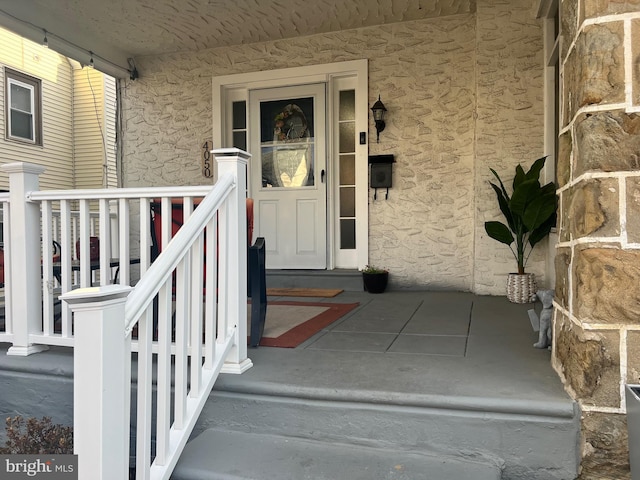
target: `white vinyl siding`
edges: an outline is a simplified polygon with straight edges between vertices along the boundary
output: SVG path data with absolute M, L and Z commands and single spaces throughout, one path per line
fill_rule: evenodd
M 75 83 L 74 96 L 75 154 L 77 179 L 76 184 L 77 188 L 97 188 L 103 186 L 103 167 L 105 152 L 102 132 L 104 115 L 104 93 L 102 75 L 94 69 L 83 68 L 74 70 Z
M 116 99 L 115 80 L 94 69 L 75 69 L 74 109 L 76 188 L 92 188 L 117 187 L 117 182 L 115 163 L 115 107 Z
M 6 86 L 4 81 L 5 67 L 41 80 L 42 90 L 42 145 L 33 144 L 6 139 L 4 134 L 0 136 L 0 164 L 20 161 L 43 165 L 47 169 L 40 179 L 42 188 L 46 189 L 73 188 L 73 163 L 72 92 L 73 85 L 71 68 L 66 58 L 37 44 L 5 30 L 0 30 L 0 109 L 0 131 L 6 132 Z M 0 189 L 8 189 L 7 175 L 0 171 Z
M 7 139 L 5 134 L 0 135 L 0 165 L 18 161 L 42 165 L 47 169 L 40 179 L 42 189 L 98 188 L 117 186 L 115 121 L 116 117 L 116 80 L 93 69 L 81 69 L 78 63 L 26 39 L 0 28 L 0 132 L 6 132 L 6 87 L 4 79 L 5 68 L 37 79 L 41 82 L 42 145 Z M 8 178 L 0 169 L 0 190 L 8 188 Z

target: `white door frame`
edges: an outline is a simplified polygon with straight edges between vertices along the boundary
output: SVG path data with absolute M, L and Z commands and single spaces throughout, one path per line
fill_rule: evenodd
M 227 134 L 231 108 L 231 100 L 243 97 L 248 101 L 248 91 L 254 89 L 299 85 L 311 83 L 327 83 L 327 99 L 333 98 L 333 79 L 344 77 L 356 77 L 356 133 L 365 132 L 367 141 L 363 144 L 356 142 L 356 250 L 354 268 L 363 268 L 368 262 L 368 107 L 368 94 L 367 59 L 352 61 L 228 75 L 214 77 L 212 81 L 213 89 L 212 95 L 213 121 L 213 144 L 215 148 L 228 146 Z M 330 193 L 327 207 L 328 217 L 328 231 L 327 240 L 330 247 L 328 251 L 327 270 L 336 268 L 335 260 L 336 254 L 334 205 L 335 199 Z M 328 151 L 328 168 L 333 182 L 337 178 L 333 166 L 333 152 Z M 337 123 L 330 108 L 326 118 L 329 126 Z M 333 128 L 327 128 L 328 146 L 333 144 Z

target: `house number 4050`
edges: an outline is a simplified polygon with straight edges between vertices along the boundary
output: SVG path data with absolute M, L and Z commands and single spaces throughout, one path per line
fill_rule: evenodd
M 213 167 L 211 155 L 212 142 L 207 140 L 202 146 L 202 172 L 203 176 L 209 178 L 213 177 Z

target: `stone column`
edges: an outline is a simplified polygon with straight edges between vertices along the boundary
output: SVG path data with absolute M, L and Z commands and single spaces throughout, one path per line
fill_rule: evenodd
M 640 1 L 619 2 L 588 0 L 563 0 L 561 4 L 561 63 L 562 67 L 561 130 L 557 177 L 560 197 L 559 241 L 556 259 L 556 294 L 559 305 L 555 312 L 553 365 L 565 383 L 566 389 L 580 404 L 583 412 L 582 431 L 582 479 L 601 478 L 629 479 L 624 383 L 640 383 L 640 49 Z

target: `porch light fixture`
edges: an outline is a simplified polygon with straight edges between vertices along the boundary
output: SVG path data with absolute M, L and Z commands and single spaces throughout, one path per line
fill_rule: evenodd
M 93 69 L 95 65 L 94 64 L 93 52 L 91 51 L 89 51 L 90 55 L 90 59 L 88 67 L 92 69 Z
M 49 46 L 48 42 L 47 31 L 45 30 L 43 30 L 44 34 L 43 44 L 41 45 L 45 48 L 48 48 Z
M 372 105 L 371 109 L 373 113 L 373 117 L 375 122 L 375 126 L 377 133 L 377 143 L 379 143 L 379 136 L 380 132 L 384 130 L 386 125 L 384 119 L 385 113 L 387 110 L 383 103 L 382 103 L 380 99 L 380 94 L 378 100 Z

